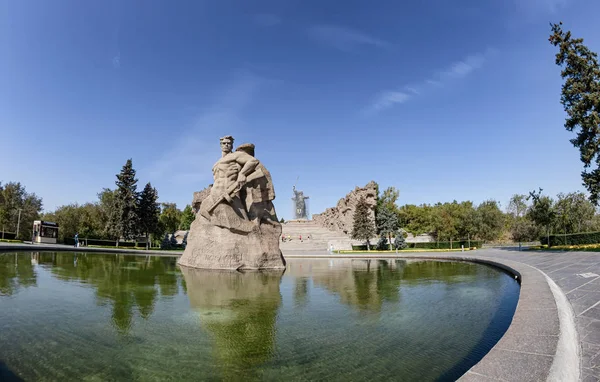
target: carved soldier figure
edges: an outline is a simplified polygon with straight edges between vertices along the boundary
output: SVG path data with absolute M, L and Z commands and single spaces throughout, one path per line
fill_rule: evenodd
M 199 268 L 222 269 L 285 269 L 285 261 L 279 247 L 279 238 L 281 234 L 281 226 L 278 222 L 272 201 L 275 197 L 271 176 L 264 166 L 254 157 L 254 144 L 242 144 L 237 151 L 233 151 L 233 136 L 224 136 L 220 141 L 222 155 L 212 168 L 214 181 L 212 186 L 194 195 L 194 206 L 199 207 L 195 220 L 191 225 L 186 247 L 184 253 L 178 261 L 180 265 Z
M 253 220 L 257 218 L 263 223 L 264 222 L 273 224 L 278 222 L 274 206 L 272 202 L 275 198 L 275 193 L 271 176 L 268 170 L 259 162 L 256 168 L 255 172 L 261 172 L 262 176 L 247 182 L 240 192 L 240 197 L 245 204 L 249 219 Z M 254 158 L 255 153 L 255 145 L 250 143 L 239 145 L 235 152 L 243 151 Z
M 259 161 L 243 151 L 232 152 L 234 140 L 232 136 L 224 136 L 220 141 L 222 156 L 212 167 L 214 182 L 209 195 L 202 203 L 200 207 L 200 214 L 217 226 L 223 227 L 244 232 L 249 232 L 258 227 L 258 221 L 254 225 L 250 220 L 244 205 L 239 195 L 240 190 L 246 183 L 246 177 L 255 171 Z

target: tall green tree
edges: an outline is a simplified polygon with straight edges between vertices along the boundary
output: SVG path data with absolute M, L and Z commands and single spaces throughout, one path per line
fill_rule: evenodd
M 398 208 L 396 204 L 399 197 L 399 191 L 394 187 L 387 187 L 379 197 L 378 195 L 378 201 L 377 205 L 378 209 L 382 207 L 386 207 L 391 211 L 396 212 Z
M 116 204 L 117 196 L 117 192 L 108 188 L 104 188 L 98 195 L 99 218 L 102 229 L 101 238 L 106 239 L 113 239 L 119 236 L 117 228 L 112 222 L 116 220 L 116 216 L 118 213 Z
M 351 235 L 353 239 L 366 241 L 367 245 L 367 249 L 370 250 L 370 245 L 369 240 L 376 234 L 374 222 L 371 218 L 371 212 L 369 207 L 364 198 L 361 196 L 357 203 L 354 214 L 353 219 L 353 229 Z
M 183 230 L 189 230 L 193 221 L 194 221 L 195 217 L 196 217 L 192 209 L 191 205 L 186 205 L 186 206 L 182 212 L 181 217 L 180 228 Z
M 42 199 L 38 197 L 35 193 L 28 193 L 24 185 L 19 182 L 10 182 L 3 184 L 0 183 L 0 230 L 14 232 L 19 231 L 17 239 L 24 240 L 31 239 L 31 232 L 34 220 L 39 218 L 42 207 Z
M 392 245 L 392 239 L 391 241 L 392 234 L 395 234 L 399 230 L 398 216 L 395 212 L 390 209 L 390 207 L 384 204 L 379 209 L 376 218 L 377 231 L 381 237 L 385 237 L 388 239 L 390 250 Z
M 591 229 L 593 218 L 595 214 L 595 208 L 591 202 L 586 198 L 585 194 L 578 192 L 573 192 L 569 193 L 558 193 L 555 207 L 557 217 L 556 221 L 555 232 L 562 232 L 567 234 L 571 233 L 580 232 Z
M 554 201 L 549 197 L 541 194 L 543 190 L 541 188 L 537 191 L 531 191 L 528 198 L 533 200 L 533 204 L 529 210 L 528 216 L 540 229 L 544 229 L 546 233 L 549 245 L 549 238 L 551 227 L 556 223 L 556 212 L 554 208 Z
M 515 218 L 525 216 L 528 208 L 527 200 L 527 196 L 522 194 L 514 194 L 511 198 L 508 205 L 507 212 Z
M 510 231 L 512 240 L 519 243 L 533 241 L 537 240 L 539 237 L 539 230 L 533 223 L 529 218 L 522 216 L 516 218 L 511 226 Z
M 131 240 L 139 233 L 139 226 L 137 210 L 138 200 L 136 172 L 132 165 L 132 160 L 128 159 L 126 163 L 123 167 L 120 173 L 115 176 L 117 177 L 116 186 L 115 209 L 113 214 L 111 214 L 111 223 L 114 227 L 114 233 L 116 234 L 117 246 L 120 239 Z
M 146 247 L 149 248 L 150 242 L 149 238 L 151 234 L 160 234 L 159 227 L 160 206 L 157 202 L 158 198 L 158 194 L 155 188 L 154 189 L 149 181 L 146 185 L 141 193 L 139 198 L 138 215 L 140 226 L 146 238 Z
M 583 182 L 590 194 L 590 200 L 597 206 L 600 199 L 600 70 L 597 54 L 584 45 L 582 38 L 573 38 L 570 31 L 563 31 L 562 22 L 558 24 L 551 24 L 551 34 L 549 40 L 551 44 L 559 48 L 555 60 L 556 64 L 562 68 L 561 75 L 565 81 L 562 87 L 561 103 L 568 114 L 564 126 L 569 131 L 576 131 L 576 137 L 569 141 L 580 150 L 580 158 L 584 165 L 582 176 Z
M 162 210 L 159 218 L 163 233 L 173 233 L 179 229 L 180 229 L 181 219 L 182 213 L 177 207 L 175 203 L 162 203 Z
M 481 203 L 477 208 L 478 237 L 485 241 L 491 241 L 498 240 L 501 236 L 505 226 L 505 216 L 501 210 L 497 201 L 493 200 L 488 200 Z

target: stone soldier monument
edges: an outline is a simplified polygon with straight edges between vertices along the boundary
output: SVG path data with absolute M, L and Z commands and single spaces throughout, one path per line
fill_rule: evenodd
M 220 269 L 259 269 L 272 268 L 281 269 L 285 268 L 285 261 L 279 247 L 279 239 L 282 229 L 278 221 L 272 201 L 275 197 L 271 176 L 264 166 L 254 157 L 254 144 L 242 144 L 234 153 L 233 148 L 234 137 L 227 136 L 220 139 L 222 156 L 213 167 L 214 184 L 201 197 L 195 196 L 195 203 L 198 209 L 195 219 L 191 226 L 185 251 L 179 261 L 180 265 L 197 268 Z

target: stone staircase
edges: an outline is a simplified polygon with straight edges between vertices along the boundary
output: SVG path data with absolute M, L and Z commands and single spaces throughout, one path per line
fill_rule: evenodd
M 352 243 L 360 243 L 341 233 L 329 230 L 320 226 L 313 221 L 309 220 L 291 220 L 282 224 L 282 234 L 286 237 L 286 242 L 280 242 L 280 247 L 282 251 L 288 250 L 293 251 L 297 250 L 301 251 L 308 250 L 320 251 L 329 249 L 332 244 L 335 250 L 344 249 L 352 249 Z M 288 240 L 288 234 L 291 240 Z M 302 241 L 299 240 L 301 235 Z

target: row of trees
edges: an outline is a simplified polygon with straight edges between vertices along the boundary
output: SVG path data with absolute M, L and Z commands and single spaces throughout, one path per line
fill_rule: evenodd
M 42 209 L 42 199 L 35 194 L 27 192 L 25 187 L 20 182 L 11 182 L 4 184 L 0 183 L 0 228 L 3 238 L 5 232 L 11 232 L 17 235 L 17 239 L 23 240 L 29 238 L 31 233 L 31 229 L 34 220 L 38 219 Z
M 371 218 L 370 208 L 364 199 L 359 200 L 354 217 L 353 238 L 366 241 L 376 236 L 384 237 L 386 242 L 392 245 L 392 237 L 403 237 L 405 233 L 420 234 L 430 234 L 438 241 L 479 240 L 487 242 L 508 241 L 523 242 L 539 240 L 541 236 L 557 233 L 569 234 L 579 232 L 600 230 L 600 218 L 595 207 L 582 192 L 560 193 L 555 199 L 542 194 L 542 190 L 532 191 L 528 195 L 515 194 L 511 199 L 505 212 L 501 210 L 500 203 L 494 200 L 488 200 L 476 205 L 470 201 L 415 205 L 409 204 L 398 207 L 397 202 L 400 192 L 392 186 L 378 194 L 377 203 L 374 210 L 375 219 Z M 393 246 L 401 247 L 404 240 L 397 240 Z
M 98 195 L 98 201 L 81 204 L 71 204 L 58 207 L 55 211 L 43 215 L 43 219 L 59 223 L 59 240 L 74 236 L 76 232 L 83 238 L 114 240 L 118 246 L 119 240 L 135 240 L 141 236 L 145 237 L 148 246 L 151 238 L 154 243 L 159 244 L 166 233 L 172 233 L 179 229 L 188 230 L 195 216 L 189 204 L 183 211 L 178 209 L 175 203 L 158 203 L 158 191 L 150 183 L 146 184 L 142 191 L 138 193 L 136 173 L 130 158 L 123 167 L 120 173 L 116 175 L 116 189 L 105 188 Z

